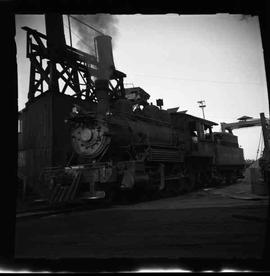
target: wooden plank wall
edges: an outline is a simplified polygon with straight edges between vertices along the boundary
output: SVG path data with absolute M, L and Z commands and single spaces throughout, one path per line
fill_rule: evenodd
M 27 185 L 37 189 L 38 190 L 42 190 L 41 183 L 39 183 L 39 178 L 44 168 L 55 166 L 64 166 L 69 158 L 72 152 L 70 136 L 68 127 L 65 121 L 71 112 L 74 103 L 80 104 L 82 102 L 68 95 L 48 93 L 44 93 L 44 94 L 34 99 L 34 101 L 27 104 L 21 115 L 23 123 L 22 124 L 22 132 L 19 136 L 19 151 L 20 161 L 24 161 L 25 166 L 22 170 L 26 175 Z M 83 103 L 84 107 L 92 108 L 91 104 Z

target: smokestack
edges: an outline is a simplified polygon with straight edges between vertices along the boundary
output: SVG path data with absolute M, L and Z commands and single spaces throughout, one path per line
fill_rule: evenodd
M 97 55 L 98 63 L 98 79 L 103 80 L 110 80 L 112 77 L 115 67 L 113 57 L 111 37 L 106 35 L 101 35 L 96 37 L 95 38 L 95 43 Z
M 98 62 L 98 74 L 97 79 L 95 82 L 95 93 L 98 101 L 97 110 L 98 115 L 105 116 L 107 111 L 109 110 L 109 80 L 111 79 L 115 69 L 113 57 L 112 46 L 111 40 L 113 39 L 109 36 L 103 35 L 95 37 L 95 44 Z

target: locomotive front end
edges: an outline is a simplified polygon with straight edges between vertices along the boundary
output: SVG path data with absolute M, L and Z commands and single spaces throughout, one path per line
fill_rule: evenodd
M 74 128 L 71 133 L 72 143 L 73 148 L 76 153 L 81 156 L 88 157 L 92 159 L 96 158 L 104 152 L 110 143 L 110 137 L 105 134 L 108 133 L 108 128 L 105 122 L 94 121 L 87 124 L 83 123 L 80 124 Z

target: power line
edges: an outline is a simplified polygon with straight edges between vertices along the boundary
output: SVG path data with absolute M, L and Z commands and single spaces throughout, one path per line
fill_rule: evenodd
M 236 82 L 224 81 L 206 80 L 193 79 L 183 78 L 174 77 L 162 76 L 152 75 L 136 74 L 132 74 L 135 76 L 150 77 L 157 78 L 174 79 L 184 81 L 201 82 L 219 83 L 230 84 L 249 84 L 258 85 L 262 85 L 261 83 L 245 82 Z
M 77 18 L 70 15 L 69 14 L 70 17 L 82 24 L 88 27 L 93 30 L 102 35 L 106 35 L 105 34 L 91 26 L 82 21 Z
M 196 102 L 200 104 L 199 106 L 202 110 L 204 120 L 205 118 L 204 108 L 206 107 L 205 101 L 203 100 L 199 100 L 201 101 Z
M 78 38 L 79 38 L 80 42 L 91 49 L 94 53 L 95 52 L 94 47 L 93 49 L 90 45 L 83 42 L 82 37 L 81 37 L 74 32 L 72 31 L 70 32 L 73 34 Z M 64 22 L 64 26 L 67 28 L 70 28 L 65 24 Z

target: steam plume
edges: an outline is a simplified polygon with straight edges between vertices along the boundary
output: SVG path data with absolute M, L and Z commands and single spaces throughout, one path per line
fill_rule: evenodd
M 112 37 L 112 43 L 114 46 L 114 42 L 118 33 L 117 24 L 119 19 L 115 16 L 110 14 L 96 14 L 92 15 L 72 15 L 72 16 L 102 32 L 103 33 Z M 100 34 L 77 21 L 71 18 L 72 22 L 72 26 L 74 26 L 77 32 L 80 37 L 80 39 L 77 46 L 83 50 L 89 52 L 93 52 L 94 48 L 94 37 Z

